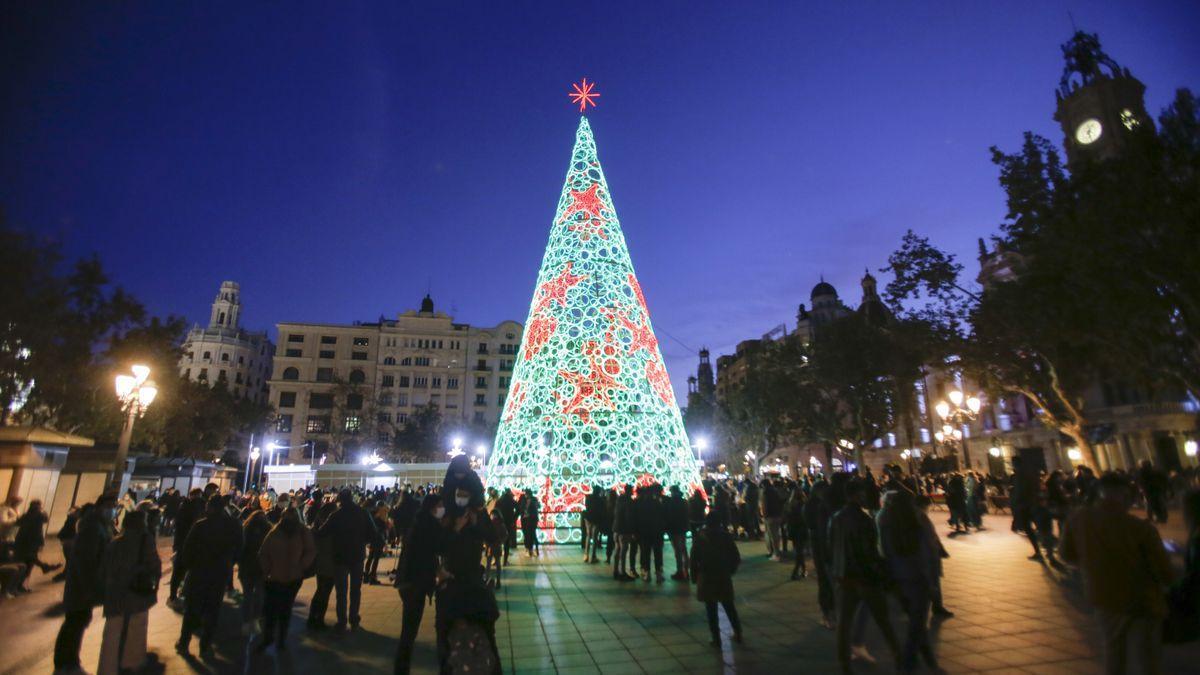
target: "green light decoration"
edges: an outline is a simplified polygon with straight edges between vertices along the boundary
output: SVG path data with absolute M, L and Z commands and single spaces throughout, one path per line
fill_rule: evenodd
M 679 484 L 687 493 L 701 481 L 675 398 L 597 154 L 591 129 L 585 116 L 577 129 L 575 146 L 541 266 L 511 384 L 486 473 L 489 487 L 535 490 L 543 508 L 542 539 L 548 527 L 557 541 L 579 540 L 579 533 L 570 529 L 571 511 L 581 510 L 585 496 L 595 484 L 606 488 L 623 484 Z

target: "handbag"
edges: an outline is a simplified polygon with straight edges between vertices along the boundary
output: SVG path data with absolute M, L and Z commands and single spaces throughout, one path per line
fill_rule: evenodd
M 148 535 L 144 535 L 139 545 L 138 562 L 138 568 L 131 580 L 129 586 L 129 590 L 134 593 L 139 595 L 150 596 L 157 594 L 160 578 L 145 564 L 144 559 L 145 542 Z

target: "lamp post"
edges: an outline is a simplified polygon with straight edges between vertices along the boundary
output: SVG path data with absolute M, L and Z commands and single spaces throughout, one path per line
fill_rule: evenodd
M 981 408 L 981 400 L 975 396 L 966 396 L 961 390 L 953 389 L 947 393 L 948 401 L 940 401 L 934 406 L 937 413 L 945 422 L 941 434 L 935 434 L 939 440 L 950 444 L 954 441 L 958 441 L 961 445 L 965 468 L 969 470 L 971 466 L 968 446 L 966 438 L 962 431 L 962 426 L 977 418 Z
M 132 375 L 122 374 L 115 377 L 115 390 L 126 417 L 122 430 L 114 463 L 114 470 L 110 483 L 110 488 L 114 489 L 120 494 L 124 488 L 125 465 L 132 436 L 133 427 L 136 419 L 142 416 L 157 396 L 158 391 L 154 382 L 148 379 L 151 371 L 149 367 L 142 365 L 135 365 L 131 367 Z
M 248 456 L 248 460 L 244 482 L 243 492 L 248 492 L 250 479 L 256 461 L 260 458 L 261 454 L 259 447 L 253 447 Z

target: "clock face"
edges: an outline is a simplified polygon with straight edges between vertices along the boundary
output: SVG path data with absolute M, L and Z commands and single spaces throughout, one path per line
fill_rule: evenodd
M 1102 127 L 1100 122 L 1095 119 L 1088 119 L 1081 123 L 1078 127 L 1075 133 L 1075 138 L 1080 144 L 1087 145 L 1092 143 L 1099 139 L 1102 133 Z

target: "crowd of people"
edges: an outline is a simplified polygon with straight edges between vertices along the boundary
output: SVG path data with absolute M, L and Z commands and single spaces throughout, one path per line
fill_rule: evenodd
M 719 610 L 726 614 L 735 644 L 745 640 L 732 583 L 743 558 L 737 540 L 762 540 L 768 560 L 791 563 L 791 580 L 815 579 L 822 625 L 836 631 L 837 659 L 846 673 L 855 662 L 874 663 L 865 639 L 874 622 L 897 668 L 904 672 L 939 664 L 929 636 L 930 623 L 955 616 L 941 601 L 942 560 L 949 557 L 930 516 L 931 505 L 945 505 L 952 536 L 983 528 L 984 514 L 1011 509 L 1011 529 L 1030 538 L 1036 561 L 1077 566 L 1101 625 L 1110 664 L 1135 658 L 1155 673 L 1165 618 L 1170 640 L 1196 639 L 1200 618 L 1200 497 L 1192 490 L 1181 500 L 1189 534 L 1185 578 L 1168 594 L 1174 576 L 1153 521 L 1162 522 L 1172 491 L 1190 487 L 1158 476 L 1146 465 L 1133 474 L 1042 471 L 1015 458 L 1010 477 L 959 472 L 915 476 L 891 465 L 878 477 L 866 472 L 706 480 L 686 494 L 678 485 L 591 486 L 582 502 L 580 543 L 585 563 L 599 564 L 601 552 L 616 582 L 664 583 L 667 544 L 675 564 L 670 580 L 694 583 L 696 598 L 703 603 L 714 647 L 722 649 Z M 541 555 L 539 534 L 550 520 L 534 490 L 487 490 L 464 457 L 452 461 L 442 484 L 374 490 L 305 488 L 291 493 L 220 491 L 215 483 L 184 495 L 172 490 L 143 499 L 109 494 L 70 512 L 59 534 L 65 558 L 62 624 L 53 650 L 56 672 L 80 672 L 80 643 L 98 605 L 105 619 L 98 673 L 150 670 L 146 647 L 149 611 L 157 602 L 162 568 L 157 538 L 170 537 L 173 558 L 165 602 L 183 615 L 176 651 L 188 657 L 195 636 L 202 659 L 212 655 L 222 608 L 229 598 L 239 606 L 242 633 L 253 638 L 256 650 L 287 650 L 295 598 L 305 579 L 316 578 L 305 625 L 312 633 L 354 631 L 360 623 L 361 585 L 392 581 L 404 607 L 395 660 L 396 673 L 408 672 L 426 606 L 433 599 L 437 656 L 444 672 L 502 672 L 495 632 L 503 570 L 520 544 L 529 560 Z M 6 593 L 23 593 L 35 568 L 47 574 L 58 568 L 39 559 L 48 516 L 36 500 L 21 514 L 18 499 L 0 507 L 0 541 L 4 542 L 0 578 Z M 890 603 L 906 617 L 902 636 L 893 625 Z M 1137 499 L 1144 501 L 1148 519 L 1128 514 Z M 335 600 L 332 627 L 327 621 L 330 596 Z M 392 570 L 381 562 L 397 551 Z

